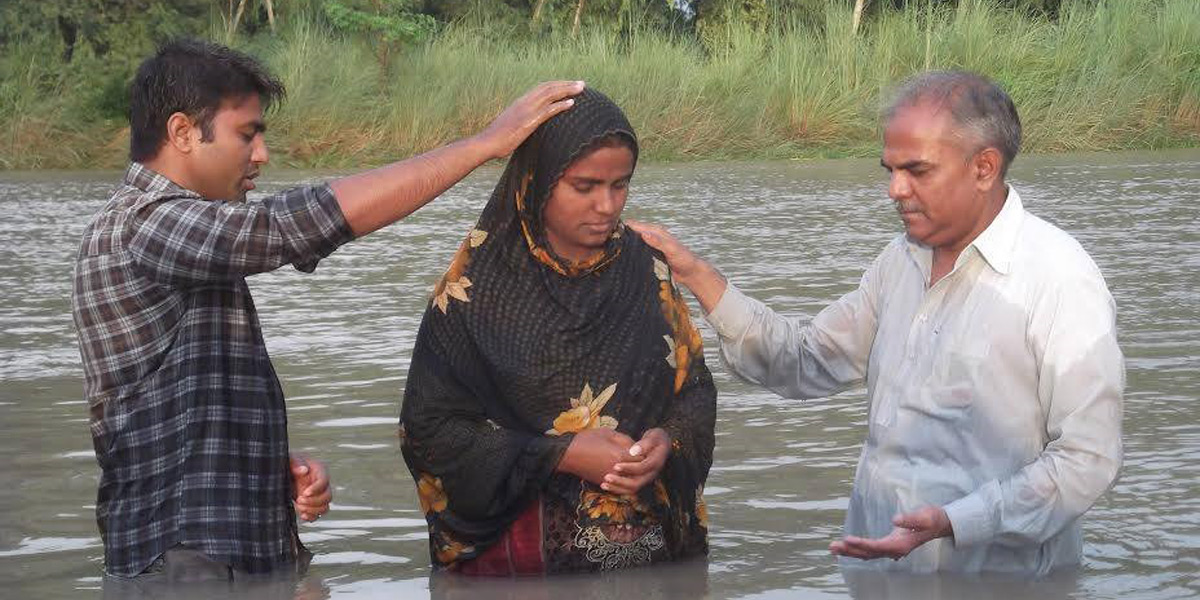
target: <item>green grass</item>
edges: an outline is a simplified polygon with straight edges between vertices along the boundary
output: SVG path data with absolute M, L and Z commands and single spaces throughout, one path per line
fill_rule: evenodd
M 1164 148 L 1200 145 L 1200 3 L 1195 0 L 1116 0 L 1068 3 L 1055 22 L 1001 9 L 983 0 L 962 0 L 957 7 L 935 10 L 921 7 L 875 15 L 856 36 L 851 34 L 849 6 L 832 5 L 818 25 L 794 24 L 765 34 L 736 23 L 705 34 L 705 43 L 657 32 L 582 32 L 578 39 L 500 31 L 484 23 L 462 23 L 445 29 L 432 40 L 393 59 L 391 71 L 384 76 L 366 42 L 332 33 L 316 20 L 294 19 L 275 36 L 263 35 L 238 44 L 263 59 L 289 86 L 288 101 L 271 114 L 269 139 L 276 163 L 307 167 L 352 167 L 392 161 L 480 130 L 506 103 L 540 80 L 581 77 L 623 106 L 641 137 L 644 156 L 654 161 L 868 155 L 878 152 L 878 113 L 884 93 L 905 76 L 926 68 L 967 68 L 993 77 L 1012 94 L 1025 124 L 1027 152 Z M 48 43 L 11 48 L 0 62 L 0 168 L 115 167 L 124 162 L 126 131 L 114 104 L 116 69 L 89 71 L 86 59 L 66 67 L 51 58 L 58 55 Z

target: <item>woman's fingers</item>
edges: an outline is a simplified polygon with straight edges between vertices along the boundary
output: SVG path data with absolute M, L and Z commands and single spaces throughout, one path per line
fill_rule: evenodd
M 604 481 L 601 485 L 602 489 L 611 493 L 622 495 L 630 495 L 635 494 L 651 480 L 649 476 L 627 477 L 618 476 L 611 473 L 605 476 Z
M 630 486 L 623 486 L 605 483 L 600 487 L 605 491 L 618 496 L 631 496 L 637 494 L 638 489 Z
M 613 474 L 630 477 L 634 477 L 656 472 L 661 469 L 661 463 L 656 463 L 654 460 L 649 459 L 638 462 L 625 462 L 617 463 L 613 468 Z

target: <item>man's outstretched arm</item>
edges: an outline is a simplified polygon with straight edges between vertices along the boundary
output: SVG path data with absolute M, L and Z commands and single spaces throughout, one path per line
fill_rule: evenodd
M 628 220 L 628 225 L 642 236 L 646 243 L 663 253 L 670 267 L 672 279 L 690 290 L 700 302 L 708 320 L 720 337 L 720 352 L 725 363 L 743 379 L 789 398 L 814 398 L 829 395 L 865 378 L 867 362 L 877 325 L 878 259 L 863 277 L 859 287 L 827 307 L 809 323 L 779 315 L 763 304 L 744 295 L 712 266 L 681 243 L 664 228 Z
M 541 84 L 510 105 L 483 131 L 476 135 L 400 162 L 333 181 L 330 186 L 354 235 L 360 237 L 403 218 L 438 196 L 483 163 L 509 155 L 541 124 L 551 117 L 569 108 L 574 103 L 570 97 L 582 93 L 583 81 L 556 81 Z
M 129 224 L 128 247 L 140 272 L 157 281 L 192 283 L 242 277 L 292 264 L 302 271 L 312 271 L 317 262 L 342 244 L 401 219 L 432 200 L 484 162 L 510 154 L 544 121 L 574 104 L 570 97 L 583 90 L 582 82 L 548 82 L 540 85 L 508 107 L 482 133 L 415 157 L 377 169 L 338 179 L 330 184 L 295 188 L 258 202 L 212 202 L 189 193 L 165 194 L 141 207 Z

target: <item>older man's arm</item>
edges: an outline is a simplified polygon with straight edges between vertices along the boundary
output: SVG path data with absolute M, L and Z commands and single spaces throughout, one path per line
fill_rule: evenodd
M 629 225 L 639 233 L 647 243 L 662 252 L 669 262 L 676 281 L 688 288 L 700 301 L 709 322 L 720 336 L 722 357 L 728 366 L 741 377 L 785 397 L 810 398 L 827 396 L 865 379 L 868 360 L 878 323 L 879 285 L 879 258 L 863 276 L 859 287 L 824 309 L 807 325 L 796 319 L 781 316 L 760 302 L 748 297 L 726 280 L 712 265 L 701 259 L 662 227 L 630 221 Z
M 785 397 L 807 399 L 827 396 L 866 379 L 868 359 L 877 326 L 868 273 L 860 286 L 824 309 L 809 323 L 780 315 L 762 303 L 747 296 L 730 283 L 715 309 L 706 316 L 719 335 L 721 355 L 726 364 L 741 377 Z
M 1122 460 L 1122 431 L 1124 362 L 1116 340 L 1114 303 L 1098 271 L 1062 276 L 1055 292 L 1046 294 L 1032 313 L 1029 338 L 1039 358 L 1039 395 L 1047 415 L 1046 430 L 1050 441 L 1037 459 L 1009 477 L 988 481 L 970 494 L 942 507 L 930 506 L 896 517 L 893 533 L 880 539 L 847 538 L 830 545 L 833 553 L 859 558 L 900 558 L 922 544 L 939 537 L 952 537 L 956 546 L 990 543 L 1018 546 L 1042 544 L 1078 519 L 1114 483 Z

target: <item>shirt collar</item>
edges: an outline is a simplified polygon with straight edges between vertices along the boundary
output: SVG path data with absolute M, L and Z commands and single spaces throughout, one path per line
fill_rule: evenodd
M 1009 273 L 1024 213 L 1023 204 L 1015 188 L 1008 186 L 1008 194 L 1002 209 L 989 226 L 971 243 L 993 269 L 1004 276 Z
M 195 195 L 195 193 L 180 186 L 169 179 L 139 162 L 132 162 L 126 170 L 123 179 L 125 184 L 147 192 L 174 191 Z
M 980 235 L 966 247 L 955 263 L 959 265 L 972 247 L 982 256 L 990 267 L 1001 275 L 1007 275 L 1010 269 L 1024 213 L 1023 205 L 1016 189 L 1009 185 L 1005 202 L 1000 212 Z M 908 238 L 907 245 L 909 254 L 928 280 L 930 275 L 932 262 L 932 250 Z

